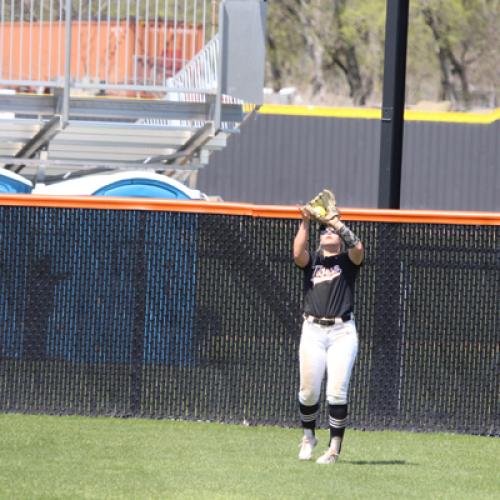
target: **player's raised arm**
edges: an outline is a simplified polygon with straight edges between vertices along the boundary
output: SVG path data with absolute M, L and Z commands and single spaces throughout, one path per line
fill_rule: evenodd
M 349 258 L 354 264 L 359 265 L 363 262 L 364 256 L 364 247 L 359 237 L 342 222 L 336 217 L 328 224 L 333 227 L 344 242 L 348 249 L 348 254 Z
M 301 210 L 302 220 L 298 230 L 295 237 L 293 247 L 293 258 L 296 265 L 301 268 L 305 267 L 308 263 L 310 258 L 308 250 L 309 234 L 310 218 L 308 214 Z

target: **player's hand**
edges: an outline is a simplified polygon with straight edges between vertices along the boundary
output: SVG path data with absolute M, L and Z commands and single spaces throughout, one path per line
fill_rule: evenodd
M 303 206 L 297 205 L 298 210 L 299 209 L 301 216 L 304 221 L 310 221 L 311 219 L 311 215 L 305 208 L 305 206 Z

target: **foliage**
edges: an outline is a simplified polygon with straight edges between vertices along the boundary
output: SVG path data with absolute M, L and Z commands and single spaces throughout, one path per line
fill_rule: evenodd
M 321 0 L 286 0 L 282 3 L 270 3 L 269 16 L 269 68 L 271 75 L 275 74 L 286 75 L 295 85 L 297 80 L 304 80 L 308 82 L 312 96 L 321 98 L 325 93 L 343 91 L 341 77 L 354 103 L 364 105 L 373 88 L 374 75 L 379 72 L 377 58 L 371 57 L 373 51 L 380 47 L 380 42 L 376 40 L 381 34 L 382 19 L 379 14 L 382 0 L 374 0 L 370 2 L 338 0 L 329 4 L 332 8 L 325 8 L 325 2 Z M 293 47 L 295 64 L 290 62 L 283 72 L 279 66 L 281 61 L 286 60 L 289 52 L 287 47 Z M 287 39 L 287 44 L 280 43 L 285 35 Z M 277 88 L 278 84 L 274 81 L 272 87 Z
M 495 27 L 500 21 L 500 5 L 498 0 L 418 0 L 420 13 L 434 41 L 435 51 L 439 64 L 441 80 L 439 99 L 451 101 L 457 107 L 469 108 L 473 97 L 473 90 L 471 84 L 471 73 L 478 67 L 489 66 L 496 55 L 494 40 Z
M 285 0 L 270 3 L 268 23 L 268 85 L 276 90 L 286 86 L 296 86 L 314 102 L 326 103 L 337 95 L 348 96 L 351 103 L 361 105 L 381 101 L 384 50 L 386 1 L 380 0 L 364 1 L 358 0 Z M 447 100 L 456 109 L 466 109 L 476 106 L 497 106 L 500 92 L 500 57 L 497 49 L 500 40 L 497 27 L 500 23 L 500 0 L 413 0 L 410 4 L 407 68 L 407 103 L 422 100 Z

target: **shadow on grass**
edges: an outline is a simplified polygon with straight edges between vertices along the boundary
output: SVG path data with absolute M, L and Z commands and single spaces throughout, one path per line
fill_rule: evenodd
M 411 463 L 404 460 L 384 460 L 374 461 L 352 460 L 342 460 L 343 463 L 347 463 L 353 465 L 419 465 L 415 463 Z

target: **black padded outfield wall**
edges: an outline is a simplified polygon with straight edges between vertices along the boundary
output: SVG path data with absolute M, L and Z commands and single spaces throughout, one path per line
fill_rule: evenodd
M 6 412 L 131 416 L 297 426 L 298 347 L 302 293 L 301 272 L 294 267 L 289 256 L 298 221 L 240 216 L 164 212 L 14 207 L 0 207 L 0 316 L 0 410 Z M 357 292 L 356 320 L 360 334 L 360 351 L 351 386 L 351 424 L 357 428 L 382 429 L 442 430 L 491 435 L 500 434 L 498 411 L 499 299 L 500 268 L 498 244 L 499 226 L 491 226 L 350 222 L 367 246 L 367 260 L 361 272 Z M 326 409 L 323 405 L 322 426 L 326 425 Z

